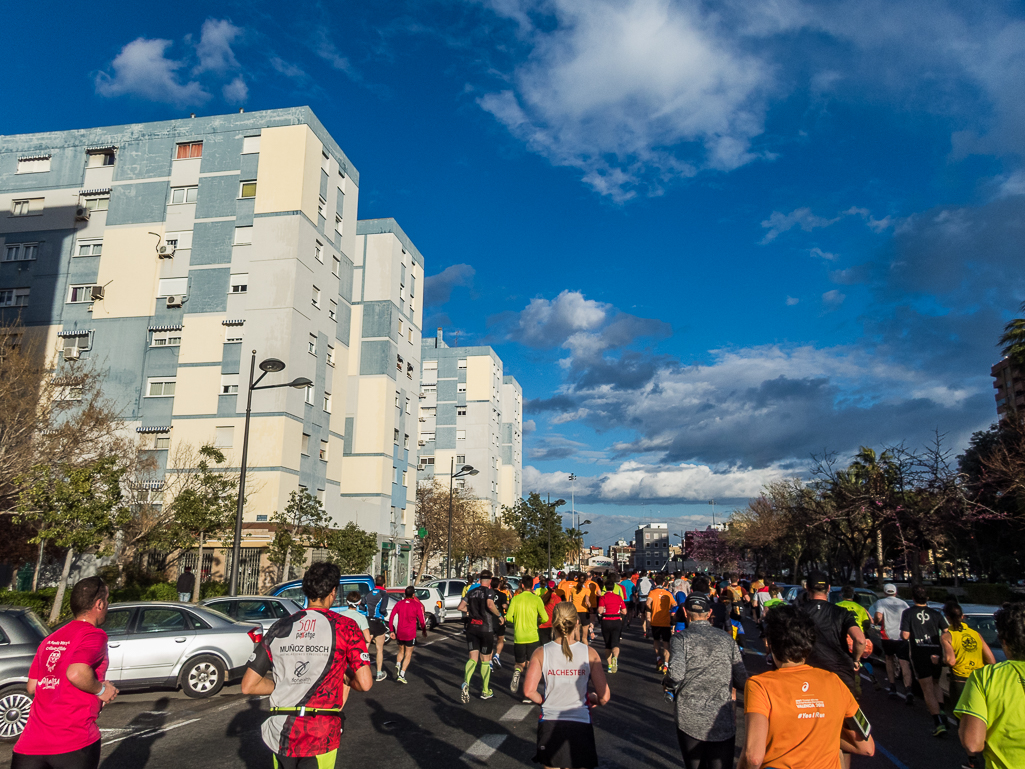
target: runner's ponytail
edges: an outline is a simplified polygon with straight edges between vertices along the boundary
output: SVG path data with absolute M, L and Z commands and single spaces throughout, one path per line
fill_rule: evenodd
M 571 637 L 579 622 L 578 615 L 573 605 L 567 602 L 555 605 L 553 614 L 552 625 L 559 637 L 561 644 L 562 650 L 568 660 L 572 661 L 573 657 L 571 646 Z

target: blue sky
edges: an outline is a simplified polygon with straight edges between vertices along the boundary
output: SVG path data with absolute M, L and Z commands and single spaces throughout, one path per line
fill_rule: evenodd
M 429 276 L 425 334 L 441 324 L 451 342 L 493 344 L 528 398 L 524 472 L 527 488 L 568 498 L 573 471 L 578 505 L 591 515 L 704 517 L 711 497 L 736 504 L 773 478 L 805 472 L 814 451 L 853 452 L 859 445 L 922 444 L 938 429 L 955 448 L 996 417 L 988 368 L 999 358 L 995 340 L 1024 297 L 1025 12 L 1021 4 L 854 0 L 849 2 L 609 0 L 400 1 L 389 3 L 219 3 L 149 7 L 127 16 L 122 5 L 95 3 L 69 23 L 65 4 L 39 3 L 7 7 L 5 18 L 20 33 L 5 43 L 17 76 L 6 79 L 0 133 L 16 133 L 310 104 L 361 172 L 360 217 L 395 216 L 426 257 Z

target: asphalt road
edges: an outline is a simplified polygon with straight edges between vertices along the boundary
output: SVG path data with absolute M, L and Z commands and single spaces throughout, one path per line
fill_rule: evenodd
M 354 692 L 349 702 L 338 766 L 438 769 L 460 766 L 516 767 L 533 765 L 538 709 L 509 693 L 513 647 L 507 645 L 504 657 L 509 664 L 491 677 L 496 696 L 488 701 L 478 700 L 480 680 L 477 676 L 469 706 L 458 702 L 465 655 L 460 624 L 449 624 L 418 643 L 406 687 L 396 683 L 393 676 L 363 694 Z M 271 769 L 270 755 L 260 740 L 259 728 L 266 714 L 266 700 L 244 697 L 236 684 L 207 700 L 190 700 L 179 692 L 153 691 L 126 693 L 102 712 L 99 722 L 104 738 L 102 769 L 182 769 L 189 767 Z M 612 702 L 594 713 L 601 768 L 680 766 L 672 706 L 664 703 L 651 649 L 636 625 L 625 633 L 619 673 L 610 677 Z M 889 769 L 959 769 L 963 755 L 954 730 L 943 740 L 930 736 L 931 721 L 920 699 L 912 709 L 865 684 L 862 706 L 873 725 L 879 750 L 873 759 L 854 759 L 854 767 Z M 752 675 L 766 670 L 764 658 L 752 648 L 745 658 Z M 393 673 L 394 644 L 386 646 L 386 668 Z M 0 762 L 10 762 L 11 745 L 0 745 Z M 743 718 L 741 713 L 738 751 L 743 742 Z

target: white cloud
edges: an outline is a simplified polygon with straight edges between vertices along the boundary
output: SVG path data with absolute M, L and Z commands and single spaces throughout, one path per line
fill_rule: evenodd
M 835 261 L 839 258 L 837 254 L 823 251 L 821 248 L 815 247 L 810 250 L 810 254 L 812 257 L 821 258 L 830 261 Z
M 202 104 L 210 98 L 210 94 L 196 81 L 182 82 L 177 73 L 186 62 L 167 58 L 164 53 L 173 44 L 170 40 L 138 38 L 124 46 L 112 63 L 113 76 L 106 72 L 98 73 L 95 80 L 96 92 L 103 96 L 112 97 L 124 95 L 134 95 L 154 101 L 170 103 L 180 106 Z
M 785 302 L 787 306 L 793 306 L 799 303 L 800 299 L 795 297 L 787 296 Z
M 804 207 L 793 210 L 788 215 L 778 211 L 773 211 L 769 218 L 761 222 L 761 227 L 768 229 L 760 244 L 764 245 L 774 240 L 781 234 L 790 230 L 796 226 L 806 232 L 831 225 L 839 221 L 839 217 L 828 219 L 815 215 L 811 212 L 810 208 Z
M 227 20 L 207 19 L 202 26 L 200 42 L 196 46 L 196 52 L 200 62 L 193 70 L 194 74 L 205 72 L 212 72 L 221 74 L 240 67 L 231 47 L 233 43 L 240 35 L 242 30 Z
M 248 96 L 248 87 L 243 77 L 240 75 L 222 88 L 222 94 L 225 101 L 236 105 L 245 103 Z
M 275 56 L 270 59 L 269 63 L 278 73 L 284 76 L 297 81 L 306 81 L 308 78 L 307 74 L 298 66 Z
M 535 432 L 537 428 L 535 420 L 529 419 L 531 420 L 524 420 L 522 423 L 522 431 L 524 435 L 526 435 Z
M 586 343 L 577 333 L 595 330 L 602 326 L 613 307 L 607 304 L 584 298 L 583 294 L 577 291 L 564 290 L 553 300 L 535 297 L 519 315 L 515 336 L 518 341 L 533 347 L 548 347 L 561 346 L 575 335 L 580 346 Z
M 582 419 L 586 417 L 591 412 L 586 408 L 580 408 L 573 412 L 565 412 L 554 417 L 549 421 L 553 425 L 562 424 Z
M 822 303 L 829 309 L 836 309 L 840 307 L 846 298 L 846 295 L 835 289 L 822 293 Z

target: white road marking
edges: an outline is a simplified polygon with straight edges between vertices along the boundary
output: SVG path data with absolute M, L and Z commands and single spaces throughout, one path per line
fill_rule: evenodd
M 100 732 L 104 734 L 120 734 L 133 731 L 132 729 L 128 728 L 100 728 Z
M 117 743 L 126 739 L 137 737 L 146 737 L 167 732 L 200 720 L 199 717 L 176 723 L 156 729 L 148 729 L 128 734 L 109 741 L 104 741 L 103 745 L 105 746 Z
M 860 674 L 860 676 L 863 680 L 871 682 L 874 680 L 869 676 L 865 674 Z
M 500 719 L 500 721 L 520 721 L 527 717 L 534 708 L 534 704 L 518 704 L 512 706 Z
M 485 734 L 471 745 L 461 756 L 460 760 L 467 761 L 482 762 L 486 761 L 495 753 L 498 748 L 507 738 L 508 734 Z

